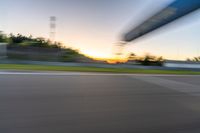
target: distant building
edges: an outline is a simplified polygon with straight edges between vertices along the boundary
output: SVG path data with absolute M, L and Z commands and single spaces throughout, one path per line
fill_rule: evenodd
M 188 61 L 178 61 L 170 60 L 166 60 L 163 64 L 164 67 L 179 68 L 189 68 L 200 69 L 200 62 Z
M 3 31 L 0 30 L 0 59 L 6 58 L 7 54 L 7 45 L 8 44 L 4 43 L 5 42 L 4 39 L 4 35 Z
M 1 43 L 0 41 L 0 59 L 5 58 L 6 58 L 7 54 L 7 44 L 5 43 Z

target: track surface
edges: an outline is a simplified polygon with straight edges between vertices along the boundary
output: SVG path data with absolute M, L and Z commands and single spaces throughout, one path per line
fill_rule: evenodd
M 0 133 L 200 133 L 200 76 L 163 76 L 154 75 L 150 76 L 144 75 L 131 75 L 95 74 L 52 74 L 10 73 L 0 73 Z

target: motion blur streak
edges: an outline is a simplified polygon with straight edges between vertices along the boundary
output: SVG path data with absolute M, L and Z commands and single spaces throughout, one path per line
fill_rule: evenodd
M 200 77 L 184 76 L 159 76 L 155 77 L 151 76 L 117 75 L 68 75 L 64 76 L 34 75 L 14 75 L 0 75 L 0 132 L 3 133 L 199 133 L 200 131 L 199 123 L 200 115 L 200 97 L 192 94 L 199 94 L 200 90 L 194 87 L 199 85 Z M 183 85 L 189 86 L 188 91 L 184 91 Z M 169 87 L 165 82 L 170 83 Z
M 173 21 L 190 13 L 200 8 L 200 1 L 198 0 L 177 0 L 171 4 L 153 16 L 148 19 L 143 23 L 126 34 L 125 34 L 123 39 L 128 42 L 138 38 L 146 34 L 163 26 Z

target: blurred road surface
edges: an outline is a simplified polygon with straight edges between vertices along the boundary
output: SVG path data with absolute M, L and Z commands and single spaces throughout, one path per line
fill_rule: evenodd
M 200 76 L 189 76 L 149 75 L 97 74 L 80 74 L 76 73 L 62 74 L 52 74 L 54 73 L 46 74 L 40 73 L 36 74 L 26 73 L 0 73 L 0 133 L 200 133 Z

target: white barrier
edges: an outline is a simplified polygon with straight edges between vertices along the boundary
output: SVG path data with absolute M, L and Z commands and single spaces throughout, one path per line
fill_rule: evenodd
M 165 67 L 178 68 L 196 68 L 200 69 L 200 62 L 195 62 L 181 61 L 168 61 L 164 62 L 163 66 Z

